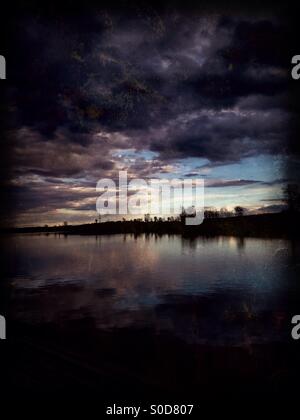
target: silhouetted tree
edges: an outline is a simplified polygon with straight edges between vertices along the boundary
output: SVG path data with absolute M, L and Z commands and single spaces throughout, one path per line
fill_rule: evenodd
M 230 213 L 229 209 L 228 211 L 227 208 L 224 207 L 220 209 L 219 216 L 223 218 L 229 217 L 233 215 L 231 211 Z
M 186 216 L 187 216 L 185 208 L 182 206 L 181 212 L 180 215 L 180 219 L 182 223 L 185 223 Z
M 236 206 L 234 209 L 236 216 L 243 216 L 245 211 L 245 209 L 244 208 L 240 206 Z
M 209 209 L 208 209 L 204 211 L 204 218 L 216 218 L 220 217 L 220 213 L 215 209 L 213 208 Z
M 300 210 L 300 198 L 299 185 L 295 184 L 288 184 L 284 189 L 284 198 L 290 212 L 295 212 Z

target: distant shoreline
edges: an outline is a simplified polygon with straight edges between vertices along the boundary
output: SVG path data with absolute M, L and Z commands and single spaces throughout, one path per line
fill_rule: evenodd
M 227 236 L 256 237 L 282 238 L 299 237 L 299 223 L 300 215 L 288 212 L 241 216 L 222 218 L 205 218 L 202 224 L 194 226 L 186 226 L 182 221 L 111 221 L 100 223 L 95 223 L 76 225 L 50 226 L 7 228 L 0 229 L 0 234 L 23 233 L 43 233 L 89 235 L 135 234 L 155 234 L 159 235 L 170 234 L 177 234 L 188 237 L 199 236 L 218 236 L 222 235 Z

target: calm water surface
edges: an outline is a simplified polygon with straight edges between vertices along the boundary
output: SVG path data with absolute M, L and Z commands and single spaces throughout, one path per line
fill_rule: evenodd
M 297 284 L 295 268 L 291 263 L 294 248 L 287 240 L 243 239 L 228 237 L 190 240 L 175 236 L 153 237 L 124 235 L 100 236 L 17 235 L 8 243 L 6 259 L 8 268 L 7 278 L 10 288 L 10 308 L 13 318 L 29 324 L 60 324 L 88 319 L 92 320 L 96 329 L 107 330 L 118 328 L 151 328 L 160 333 L 168 332 L 188 342 L 205 342 L 238 344 L 245 341 L 260 342 L 287 339 L 290 332 L 284 327 L 289 320 L 288 299 L 296 292 Z

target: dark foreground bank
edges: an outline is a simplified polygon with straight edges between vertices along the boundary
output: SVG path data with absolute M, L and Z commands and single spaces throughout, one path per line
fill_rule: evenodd
M 89 318 L 80 325 L 71 323 L 63 326 L 51 325 L 35 328 L 20 324 L 12 324 L 9 339 L 5 344 L 6 367 L 8 374 L 5 384 L 6 396 L 9 400 L 40 401 L 83 401 L 87 400 L 98 402 L 99 414 L 103 414 L 104 406 L 110 402 L 177 403 L 191 403 L 201 405 L 216 401 L 234 404 L 245 402 L 249 405 L 260 402 L 292 404 L 297 395 L 295 385 L 298 381 L 299 367 L 299 347 L 290 343 L 245 344 L 238 346 L 203 344 L 189 344 L 169 334 L 159 334 L 149 329 L 97 331 Z

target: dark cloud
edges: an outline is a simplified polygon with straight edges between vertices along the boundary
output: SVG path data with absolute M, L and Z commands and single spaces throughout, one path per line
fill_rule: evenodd
M 187 120 L 182 119 L 174 122 L 167 129 L 167 135 L 165 139 L 161 139 L 159 130 L 153 134 L 153 138 L 150 146 L 152 150 L 159 152 L 165 158 L 172 158 L 199 157 L 206 158 L 214 162 L 231 162 L 234 160 L 238 161 L 242 158 L 262 154 L 281 154 L 284 150 L 284 141 L 288 126 L 288 117 L 284 111 L 277 110 L 271 111 L 251 111 L 245 112 L 237 110 L 225 111 L 205 110 L 195 114 L 191 114 Z
M 63 18 L 51 21 L 36 17 L 25 20 L 16 35 L 18 46 L 18 65 L 11 68 L 22 69 L 11 76 L 17 88 L 12 92 L 16 108 L 15 117 L 19 124 L 33 127 L 45 135 L 52 135 L 57 128 L 63 126 L 74 132 L 89 132 L 100 125 L 120 130 L 139 129 L 153 127 L 175 118 L 183 112 L 199 110 L 203 107 L 221 108 L 234 106 L 241 97 L 257 94 L 271 96 L 283 92 L 286 87 L 286 74 L 289 62 L 285 58 L 284 51 L 277 47 L 286 40 L 286 29 L 281 25 L 271 21 L 241 21 L 200 15 L 190 16 L 174 14 L 159 17 L 143 16 L 127 18 L 100 12 L 96 14 L 88 14 L 83 18 Z
M 257 208 L 254 212 L 255 214 L 262 213 L 275 213 L 282 212 L 280 211 L 286 210 L 286 205 L 280 204 L 277 205 L 275 204 L 273 205 L 265 206 Z
M 261 181 L 253 180 L 246 180 L 240 179 L 242 180 L 225 180 L 213 181 L 205 184 L 206 187 L 211 188 L 230 187 L 250 185 L 261 183 Z
M 173 8 L 161 13 L 145 8 L 114 11 L 84 7 L 80 14 L 46 16 L 42 13 L 25 14 L 16 19 L 12 49 L 15 53 L 10 60 L 10 74 L 8 98 L 10 114 L 9 123 L 14 139 L 12 143 L 15 165 L 13 175 L 13 186 L 19 185 L 14 193 L 22 203 L 23 210 L 41 208 L 43 203 L 53 209 L 67 206 L 81 210 L 90 210 L 90 192 L 87 196 L 69 188 L 71 183 L 87 187 L 103 176 L 115 177 L 118 169 L 130 169 L 132 175 L 145 178 L 157 173 L 166 174 L 175 169 L 177 164 L 188 158 L 205 158 L 208 162 L 202 169 L 240 162 L 243 158 L 264 155 L 283 155 L 288 153 L 286 140 L 289 134 L 289 120 L 293 117 L 288 108 L 287 85 L 290 57 L 283 47 L 290 35 L 288 28 L 280 19 L 263 15 L 254 16 L 195 13 L 185 13 Z M 217 182 L 210 187 L 244 185 L 260 182 L 243 179 Z M 137 153 L 134 159 L 124 158 L 119 152 L 129 149 Z M 140 158 L 138 152 L 155 153 L 151 158 Z M 191 177 L 195 170 L 187 167 Z

